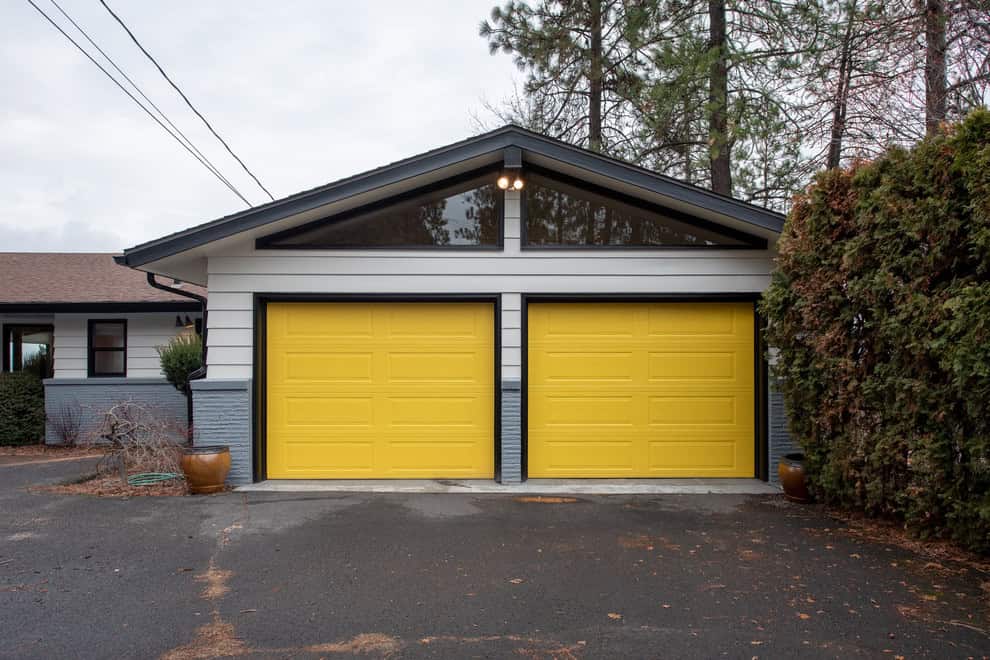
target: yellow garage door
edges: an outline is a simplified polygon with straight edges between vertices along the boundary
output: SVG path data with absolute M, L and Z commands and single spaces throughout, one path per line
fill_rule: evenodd
M 754 473 L 754 314 L 753 304 L 635 303 L 535 303 L 528 306 L 528 474 L 533 477 L 752 477 Z
M 453 478 L 494 476 L 494 321 L 493 304 L 480 303 L 269 303 L 267 311 L 267 474 L 269 478 Z

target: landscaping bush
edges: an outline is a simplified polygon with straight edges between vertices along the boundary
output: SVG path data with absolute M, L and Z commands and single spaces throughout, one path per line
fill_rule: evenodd
M 811 490 L 822 501 L 899 519 L 922 537 L 948 537 L 975 551 L 990 552 L 990 112 L 980 111 L 910 150 L 892 149 L 875 161 L 820 174 L 812 186 L 796 200 L 779 244 L 779 263 L 761 307 L 769 319 L 768 340 L 780 352 L 775 371 L 789 411 L 792 431 L 806 452 Z
M 178 390 L 182 392 L 187 392 L 190 374 L 203 366 L 202 355 L 202 341 L 200 336 L 195 334 L 174 336 L 167 345 L 157 347 L 162 370 L 167 380 Z
M 29 372 L 18 372 L 14 373 L 0 373 L 0 445 L 21 445 L 38 443 L 44 440 L 45 424 L 44 389 L 40 378 Z

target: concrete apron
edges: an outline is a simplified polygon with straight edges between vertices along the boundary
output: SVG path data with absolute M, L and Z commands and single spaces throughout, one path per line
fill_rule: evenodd
M 530 479 L 522 483 L 502 484 L 489 480 L 268 480 L 236 487 L 236 491 L 259 492 L 345 492 L 368 493 L 452 493 L 487 494 L 600 495 L 706 494 L 731 494 L 768 495 L 781 493 L 777 486 L 755 479 Z

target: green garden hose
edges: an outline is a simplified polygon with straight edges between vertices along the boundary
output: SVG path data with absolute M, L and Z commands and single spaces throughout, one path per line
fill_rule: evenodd
M 147 486 L 165 482 L 175 479 L 181 479 L 184 477 L 180 474 L 174 473 L 140 473 L 128 476 L 127 481 L 128 485 L 135 486 Z

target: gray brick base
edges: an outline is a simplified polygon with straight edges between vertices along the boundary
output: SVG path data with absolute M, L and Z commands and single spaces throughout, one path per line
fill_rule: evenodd
M 229 446 L 231 455 L 231 470 L 227 479 L 228 483 L 235 486 L 253 482 L 252 465 L 252 426 L 251 401 L 252 389 L 250 380 L 199 380 L 192 382 L 194 418 L 194 444 L 199 446 L 216 444 Z
M 778 467 L 781 456 L 788 453 L 800 451 L 800 447 L 790 435 L 788 417 L 784 402 L 783 396 L 776 387 L 776 380 L 771 377 L 769 391 L 769 479 L 771 483 L 778 483 Z
M 91 439 L 100 426 L 104 413 L 114 404 L 125 401 L 139 402 L 150 406 L 167 421 L 184 425 L 187 417 L 187 399 L 164 379 L 112 378 L 61 378 L 44 380 L 46 418 L 46 444 L 59 444 L 63 442 L 57 430 L 58 420 L 68 415 L 78 418 L 79 439 L 85 441 Z
M 501 483 L 521 483 L 521 465 L 522 457 L 521 434 L 521 383 L 517 380 L 503 380 L 501 392 Z

